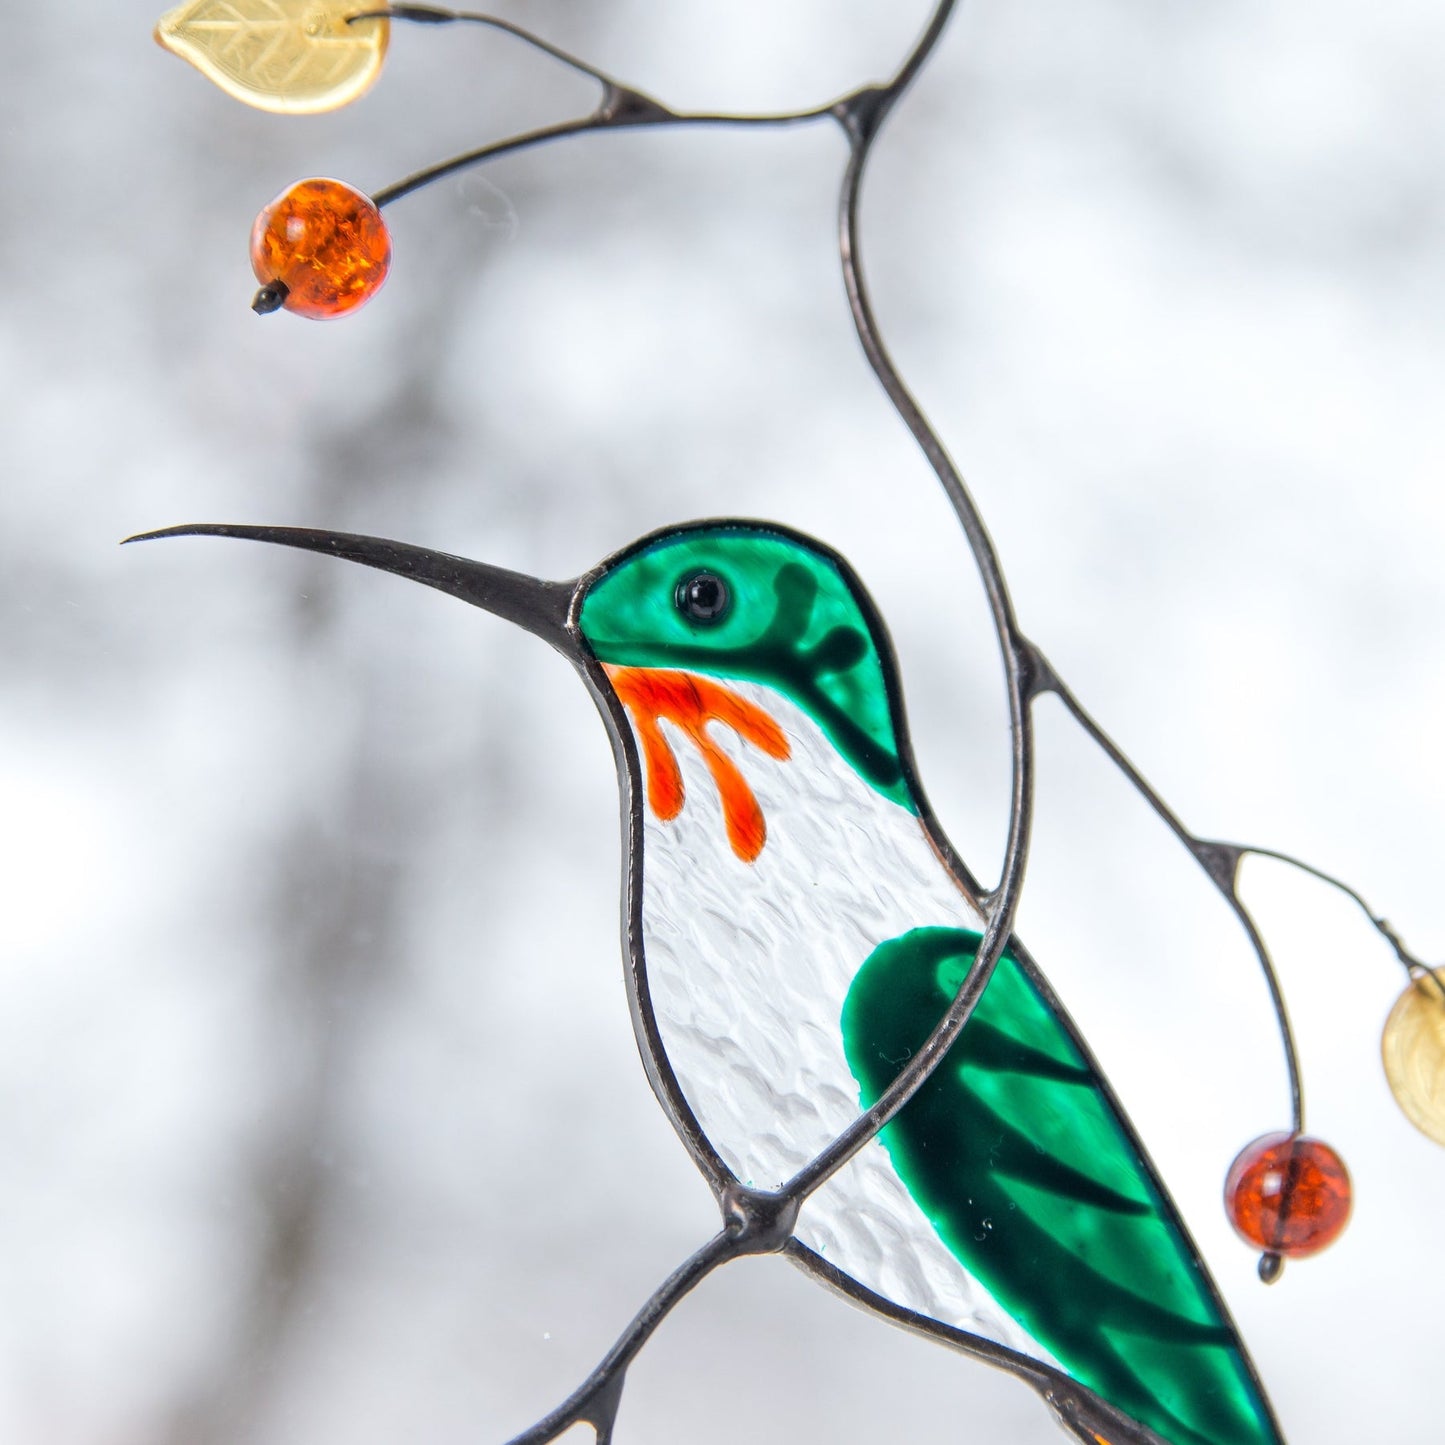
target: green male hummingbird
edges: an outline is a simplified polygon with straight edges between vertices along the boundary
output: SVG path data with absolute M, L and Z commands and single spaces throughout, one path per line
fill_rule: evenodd
M 542 581 L 469 560 L 379 539 L 301 529 L 196 525 L 155 533 L 242 536 L 332 554 L 421 581 L 531 630 L 570 658 L 592 690 L 615 744 L 627 831 L 625 931 L 628 988 L 640 1050 L 657 1098 L 709 1179 L 766 1192 L 791 1179 L 882 1093 L 942 1017 L 971 967 L 985 921 L 977 887 L 939 827 L 913 769 L 893 650 L 878 612 L 847 562 L 815 540 L 773 524 L 718 520 L 668 528 L 631 545 L 572 582 Z M 1048 1398 L 1104 1402 L 1062 1417 L 1080 1440 L 1116 1445 L 1283 1445 L 1253 1365 L 1172 1202 L 1078 1032 L 1028 953 L 1013 939 L 949 1055 L 888 1125 L 788 1216 L 790 1258 L 857 1302 L 1014 1370 Z

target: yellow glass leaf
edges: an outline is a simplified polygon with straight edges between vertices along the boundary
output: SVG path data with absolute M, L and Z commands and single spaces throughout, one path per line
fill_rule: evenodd
M 233 97 L 262 110 L 291 114 L 313 114 L 338 108 L 361 96 L 379 75 L 389 39 L 390 21 L 382 17 L 347 24 L 347 17 L 371 8 L 364 0 L 193 0 L 166 13 L 157 24 L 155 36 L 160 45 L 186 60 Z
M 1383 1035 L 1382 1052 L 1386 1077 L 1401 1109 L 1415 1126 L 1439 1143 L 1445 1144 L 1445 992 L 1445 969 L 1435 969 L 1433 979 L 1422 976 L 1412 980 L 1391 1010 Z

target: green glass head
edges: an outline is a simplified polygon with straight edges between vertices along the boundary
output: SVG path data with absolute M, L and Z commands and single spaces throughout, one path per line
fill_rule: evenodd
M 584 638 L 600 662 L 622 666 L 676 669 L 756 682 L 778 689 L 809 715 L 867 783 L 888 798 L 916 812 L 901 759 L 898 734 L 901 727 L 891 649 L 876 610 L 844 560 L 807 537 L 768 525 L 725 521 L 674 528 L 645 539 L 605 563 L 585 592 L 577 619 Z

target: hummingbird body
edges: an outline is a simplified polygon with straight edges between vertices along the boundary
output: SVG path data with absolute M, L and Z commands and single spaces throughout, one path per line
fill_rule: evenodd
M 640 932 L 632 951 L 673 1077 L 703 1135 L 743 1184 L 777 1188 L 878 1097 L 940 1019 L 970 967 L 984 919 L 912 772 L 892 644 L 865 591 L 842 559 L 774 527 L 716 524 L 660 534 L 617 556 L 586 588 L 576 622 L 624 709 L 635 745 L 624 767 L 645 772 L 642 836 L 630 850 Z M 893 1304 L 1057 1365 L 1175 1445 L 1277 1445 L 1278 1435 L 1225 1311 L 1174 1209 L 1067 1016 L 1039 977 L 1006 955 L 955 1048 L 893 1122 L 804 1206 L 794 1234 L 844 1276 Z
M 182 527 L 173 532 L 246 536 L 329 553 L 415 578 L 538 632 L 577 666 L 598 700 L 618 761 L 626 827 L 625 939 L 631 1004 L 642 1058 L 663 1108 L 710 1179 L 776 1191 L 876 1101 L 944 1015 L 969 973 L 985 922 L 974 884 L 935 820 L 912 768 L 895 662 L 883 623 L 847 562 L 809 538 L 766 523 L 712 522 L 668 529 L 641 540 L 572 583 L 543 582 L 460 558 L 372 538 L 279 528 Z M 1112 1445 L 1283 1445 L 1252 1365 L 1173 1204 L 1074 1026 L 1024 948 L 1012 939 L 958 1040 L 893 1119 L 801 1204 L 792 1258 L 862 1304 L 948 1339 L 993 1342 L 975 1351 L 1021 1374 L 1056 1403 L 1061 1386 L 1081 1386 L 1137 1427 L 1065 1416 L 1079 1439 Z
M 791 747 L 787 758 L 773 758 L 721 725 L 712 726 L 713 739 L 747 780 L 766 823 L 766 840 L 755 861 L 740 859 L 728 841 L 723 799 L 701 757 L 682 733 L 663 724 L 682 773 L 684 803 L 671 820 L 647 807 L 641 855 L 642 947 L 652 1004 L 667 1057 L 703 1132 L 744 1185 L 774 1190 L 810 1161 L 859 1111 L 859 1086 L 846 1057 L 841 1020 L 850 985 L 878 941 L 898 937 L 925 923 L 980 929 L 984 920 L 931 850 L 915 815 L 864 783 L 802 709 L 771 687 L 736 681 L 729 689 L 776 722 Z M 796 1233 L 803 1242 L 868 1288 L 917 1312 L 1051 1361 L 1049 1354 L 1011 1320 L 947 1250 L 875 1140 L 804 1206 Z

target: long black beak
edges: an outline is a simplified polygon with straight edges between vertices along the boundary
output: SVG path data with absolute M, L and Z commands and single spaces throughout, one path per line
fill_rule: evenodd
M 126 543 L 178 536 L 217 536 L 257 540 L 332 555 L 403 576 L 462 599 L 533 632 L 575 662 L 583 652 L 568 619 L 577 583 L 543 580 L 449 554 L 374 537 L 302 528 L 213 524 L 187 524 L 128 537 Z

